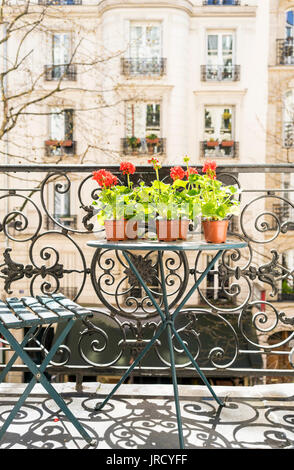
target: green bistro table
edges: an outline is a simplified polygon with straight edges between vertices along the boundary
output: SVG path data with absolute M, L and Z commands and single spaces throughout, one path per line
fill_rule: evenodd
M 213 244 L 191 238 L 186 241 L 166 242 L 162 242 L 150 240 L 139 240 L 117 241 L 97 240 L 88 242 L 87 245 L 98 249 L 111 249 L 121 251 L 129 266 L 157 311 L 161 319 L 160 327 L 147 344 L 102 403 L 97 403 L 95 410 L 100 411 L 105 405 L 117 390 L 124 382 L 165 330 L 167 330 L 168 344 L 170 359 L 170 364 L 173 386 L 178 428 L 180 448 L 184 448 L 184 442 L 178 390 L 174 352 L 173 345 L 173 335 L 182 347 L 204 383 L 216 401 L 221 407 L 225 406 L 222 400 L 217 396 L 189 350 L 178 333 L 175 326 L 175 320 L 178 315 L 194 292 L 205 278 L 225 250 L 234 249 L 238 249 L 246 247 L 248 243 L 242 242 L 228 241 L 222 244 Z M 173 312 L 169 311 L 168 301 L 165 281 L 163 261 L 163 253 L 166 251 L 212 251 L 216 252 L 213 258 L 208 264 L 204 271 L 189 290 Z M 161 308 L 132 261 L 130 251 L 157 251 L 161 281 L 163 302 L 164 308 Z

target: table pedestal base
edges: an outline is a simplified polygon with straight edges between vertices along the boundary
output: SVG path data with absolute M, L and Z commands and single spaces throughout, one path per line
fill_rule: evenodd
M 173 342 L 173 335 L 183 349 L 202 380 L 217 403 L 221 407 L 225 406 L 222 400 L 217 396 L 189 350 L 183 341 L 176 329 L 174 323 L 177 316 L 183 307 L 221 255 L 223 250 L 219 250 L 207 267 L 172 315 L 169 312 L 162 257 L 162 252 L 158 250 L 158 259 L 160 270 L 164 310 L 161 309 L 145 282 L 131 260 L 129 254 L 123 249 L 123 254 L 139 283 L 144 289 L 147 295 L 158 312 L 162 321 L 158 330 L 151 339 L 132 364 L 102 403 L 97 403 L 95 407 L 95 411 L 100 411 L 129 376 L 135 367 L 141 362 L 144 357 L 163 333 L 166 329 L 168 338 L 168 345 L 170 357 L 170 364 L 173 386 L 179 436 L 180 449 L 184 449 L 184 442 L 177 381 Z

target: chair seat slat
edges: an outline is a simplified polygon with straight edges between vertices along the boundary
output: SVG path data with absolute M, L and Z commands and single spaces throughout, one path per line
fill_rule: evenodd
M 0 321 L 8 328 L 22 328 L 23 326 L 23 322 L 13 314 L 7 304 L 0 300 Z
M 30 326 L 43 324 L 40 318 L 32 312 L 25 307 L 21 301 L 17 298 L 7 298 L 6 301 L 8 305 L 12 310 L 17 318 L 24 322 L 24 326 Z
M 92 311 L 81 306 L 66 297 L 62 294 L 53 294 L 49 296 L 23 297 L 20 299 L 14 297 L 6 299 L 5 302 L 0 299 L 0 322 L 8 328 L 13 329 L 65 321 L 74 317 L 79 318 L 93 315 Z
M 22 297 L 21 299 L 23 303 L 29 307 L 43 322 L 44 323 L 49 323 L 58 322 L 60 318 L 58 315 L 49 310 L 36 300 L 36 298 L 32 297 Z
M 70 299 L 69 299 L 59 292 L 58 294 L 52 294 L 52 296 L 56 302 L 57 302 L 71 311 L 78 316 L 83 316 L 81 317 L 87 316 L 91 316 L 93 315 L 92 311 L 83 307 L 82 307 Z
M 39 296 L 37 295 L 36 297 L 41 304 L 55 313 L 55 314 L 64 319 L 71 318 L 75 315 L 74 314 L 64 307 L 62 306 L 51 297 L 45 296 Z

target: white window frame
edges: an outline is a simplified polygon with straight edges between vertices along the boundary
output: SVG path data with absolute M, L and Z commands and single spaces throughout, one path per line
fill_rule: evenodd
M 162 21 L 158 20 L 145 21 L 143 20 L 131 20 L 129 21 L 128 42 L 128 56 L 131 58 L 139 58 L 137 59 L 149 58 L 145 55 L 142 57 L 138 56 L 134 57 L 132 54 L 131 33 L 131 28 L 137 26 L 145 26 L 146 29 L 149 26 L 159 26 L 160 34 L 160 47 L 159 54 L 157 58 L 158 59 L 160 59 L 163 55 L 162 56 L 163 50 L 163 26 Z
M 163 137 L 162 136 L 162 100 L 160 100 L 154 99 L 156 100 L 152 100 L 132 101 L 126 101 L 125 104 L 125 136 L 128 137 L 132 135 L 127 133 L 127 109 L 128 105 L 137 104 L 141 104 L 146 106 L 146 109 L 148 104 L 151 104 L 160 105 L 160 121 L 159 130 L 157 131 L 147 130 L 145 126 L 145 135 L 136 135 L 136 132 L 134 132 L 135 136 L 139 138 L 144 139 L 148 133 L 157 133 L 159 138 Z
M 51 57 L 50 62 L 53 65 L 67 65 L 70 61 L 72 57 L 73 49 L 73 32 L 70 30 L 65 30 L 63 31 L 57 30 L 55 31 L 51 31 L 50 44 L 50 53 Z M 59 64 L 54 62 L 54 36 L 57 35 L 63 35 L 61 34 L 65 34 L 69 35 L 69 45 L 68 56 L 69 56 L 68 60 L 63 62 L 63 64 Z

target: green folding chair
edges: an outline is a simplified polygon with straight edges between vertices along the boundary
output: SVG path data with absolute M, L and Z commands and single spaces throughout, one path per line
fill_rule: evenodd
M 96 441 L 87 432 L 72 413 L 56 390 L 47 379 L 44 374 L 45 370 L 77 319 L 87 318 L 85 317 L 92 315 L 91 311 L 80 306 L 66 297 L 62 294 L 53 294 L 49 296 L 23 297 L 21 299 L 13 298 L 9 298 L 4 302 L 0 300 L 0 333 L 6 340 L 15 352 L 3 370 L 0 374 L 0 384 L 3 382 L 5 377 L 12 367 L 18 357 L 25 363 L 33 375 L 33 377 L 23 393 L 8 416 L 0 430 L 0 441 L 5 433 L 33 388 L 37 382 L 41 383 L 50 396 L 64 413 L 84 439 L 91 445 L 95 445 Z M 66 325 L 54 343 L 41 365 L 36 364 L 24 349 L 28 342 L 33 336 L 37 328 L 43 325 L 53 324 L 58 322 L 66 322 Z M 20 344 L 9 330 L 13 329 L 20 329 L 30 327 Z

